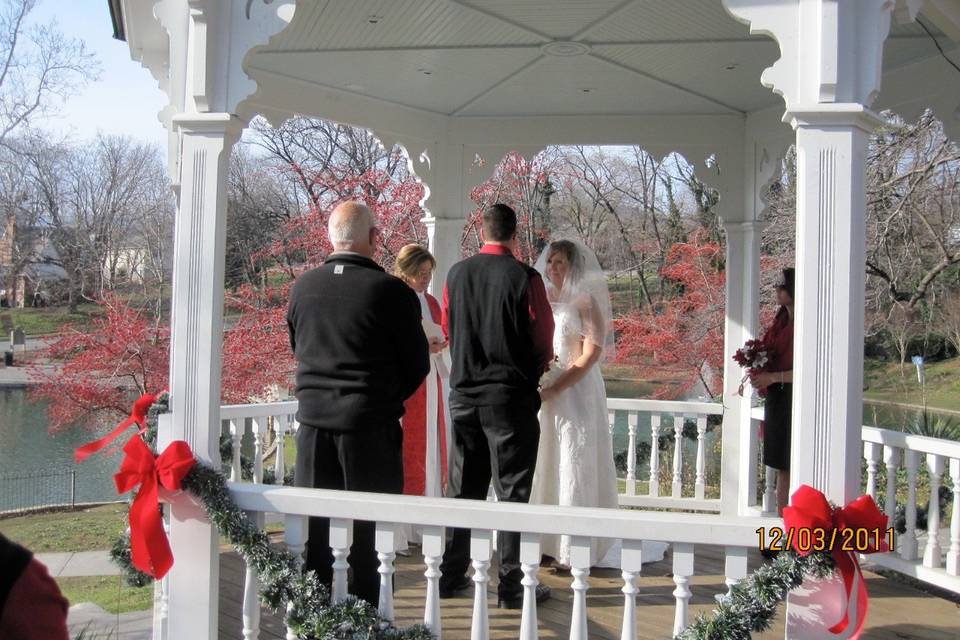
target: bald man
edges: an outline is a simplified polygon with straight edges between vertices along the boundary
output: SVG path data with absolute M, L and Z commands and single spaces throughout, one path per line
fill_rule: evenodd
M 348 202 L 337 206 L 329 218 L 328 231 L 334 249 L 323 265 L 298 277 L 291 292 L 287 318 L 291 344 L 297 360 L 296 395 L 299 402 L 295 482 L 297 486 L 401 494 L 403 486 L 401 415 L 404 401 L 417 390 L 429 370 L 429 351 L 421 320 L 420 304 L 413 290 L 400 280 L 388 274 L 372 260 L 377 232 L 371 211 L 362 203 Z M 380 591 L 374 522 L 355 522 L 349 562 L 354 572 L 349 592 L 377 606 Z M 329 546 L 328 518 L 310 518 L 306 563 L 327 586 L 331 584 L 333 559 Z

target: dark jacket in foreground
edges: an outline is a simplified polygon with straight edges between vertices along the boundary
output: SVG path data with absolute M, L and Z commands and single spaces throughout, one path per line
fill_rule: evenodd
M 357 254 L 335 253 L 320 267 L 307 272 L 297 279 L 292 289 L 287 318 L 292 348 L 297 359 L 296 394 L 299 404 L 297 419 L 303 425 L 331 431 L 359 431 L 399 420 L 403 413 L 403 402 L 417 389 L 429 370 L 429 349 L 422 326 L 420 306 L 415 292 L 399 279 L 387 274 L 373 261 Z

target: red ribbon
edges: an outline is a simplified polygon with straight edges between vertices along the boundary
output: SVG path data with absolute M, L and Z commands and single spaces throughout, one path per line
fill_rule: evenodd
M 804 556 L 812 552 L 811 548 L 799 549 L 799 530 L 823 531 L 827 540 L 833 540 L 831 555 L 843 578 L 846 595 L 842 619 L 828 629 L 835 634 L 842 633 L 849 626 L 849 603 L 854 581 L 857 580 L 857 601 L 855 629 L 851 639 L 859 638 L 867 614 L 868 602 L 867 588 L 859 564 L 857 554 L 849 550 L 844 551 L 842 541 L 846 539 L 840 532 L 847 529 L 874 531 L 879 530 L 882 534 L 875 536 L 867 536 L 868 548 L 856 550 L 865 554 L 890 551 L 885 533 L 887 525 L 887 516 L 881 512 L 870 495 L 862 495 L 843 508 L 832 508 L 823 493 L 807 485 L 801 485 L 791 497 L 791 505 L 784 508 L 784 526 L 787 531 L 795 529 L 790 536 L 794 548 L 799 555 Z M 871 543 L 871 537 L 874 543 L 879 539 L 879 548 Z M 839 535 L 832 536 L 835 529 Z
M 104 448 L 123 433 L 126 429 L 135 424 L 142 429 L 146 428 L 146 420 L 149 409 L 155 402 L 159 394 L 153 394 L 145 393 L 135 402 L 130 415 L 111 432 L 98 440 L 83 445 L 75 450 L 75 461 L 80 463 L 90 456 Z
M 188 444 L 181 440 L 172 442 L 161 455 L 156 457 L 140 436 L 134 435 L 124 447 L 125 457 L 118 472 L 114 477 L 118 493 L 124 493 L 140 486 L 129 511 L 130 538 L 133 564 L 140 570 L 158 579 L 166 575 L 174 562 L 160 513 L 158 491 L 160 486 L 172 491 L 179 490 L 184 477 L 194 465 L 195 460 Z

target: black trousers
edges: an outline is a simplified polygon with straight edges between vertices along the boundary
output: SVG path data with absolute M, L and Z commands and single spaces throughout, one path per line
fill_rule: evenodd
M 474 406 L 451 402 L 450 411 L 452 420 L 453 446 L 447 497 L 466 499 L 485 500 L 492 479 L 499 501 L 528 503 L 536 461 L 540 434 L 538 418 L 539 397 L 535 395 L 525 404 Z M 501 595 L 514 595 L 520 592 L 522 575 L 519 561 L 520 533 L 498 531 L 499 583 L 498 590 Z M 470 530 L 454 529 L 447 532 L 446 548 L 441 566 L 441 588 L 454 585 L 461 581 L 470 563 Z
M 301 425 L 297 433 L 297 455 L 295 467 L 295 485 L 303 487 L 401 494 L 403 485 L 402 448 L 402 432 L 399 421 L 359 432 L 332 432 Z M 350 593 L 376 606 L 378 602 L 380 578 L 378 572 L 379 563 L 375 547 L 375 522 L 355 521 L 353 525 L 353 541 L 348 559 L 352 572 L 349 588 Z M 310 517 L 304 568 L 315 571 L 321 583 L 331 587 L 333 558 L 329 543 L 329 518 Z

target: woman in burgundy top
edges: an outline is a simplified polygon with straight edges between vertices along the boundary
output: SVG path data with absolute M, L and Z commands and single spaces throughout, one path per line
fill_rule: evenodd
M 766 371 L 753 377 L 752 382 L 755 389 L 766 389 L 766 397 L 764 405 L 763 459 L 765 465 L 778 470 L 777 489 L 778 515 L 782 515 L 783 509 L 788 502 L 791 434 L 793 354 L 793 317 L 795 270 L 791 268 L 783 270 L 784 280 L 777 287 L 777 300 L 780 307 L 771 325 L 762 338 L 771 351 L 771 359 Z

